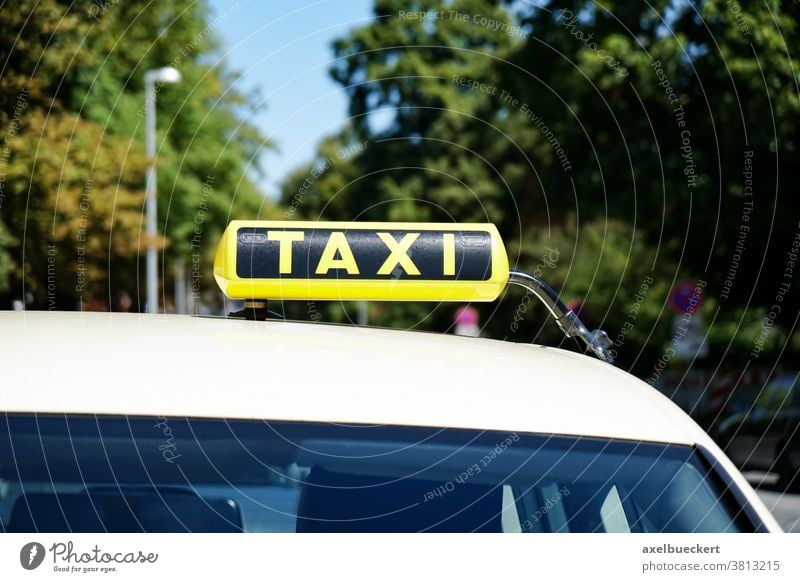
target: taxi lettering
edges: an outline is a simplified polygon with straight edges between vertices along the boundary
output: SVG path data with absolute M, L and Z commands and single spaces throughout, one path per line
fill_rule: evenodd
M 360 274 L 353 255 L 343 232 L 332 232 L 320 259 L 316 270 L 316 274 L 326 274 L 332 269 L 345 269 L 348 274 L 355 275 Z
M 344 268 L 347 273 L 356 275 L 360 273 L 351 249 L 343 232 L 333 232 L 329 238 L 315 272 L 319 274 L 326 274 L 331 269 Z M 408 233 L 398 242 L 389 232 L 378 232 L 377 235 L 391 252 L 377 273 L 379 275 L 390 275 L 396 266 L 401 266 L 408 275 L 421 275 L 419 270 L 408 255 L 409 248 L 419 236 L 420 233 Z M 266 240 L 279 242 L 279 274 L 292 274 L 292 243 L 304 241 L 304 233 L 295 231 L 269 231 Z M 454 260 L 455 240 L 453 234 L 445 234 L 443 238 L 444 248 L 443 258 L 444 262 L 443 269 L 446 274 L 454 275 Z
M 491 234 L 482 232 L 398 231 L 358 229 L 272 229 L 246 228 L 239 231 L 237 258 L 237 273 L 244 278 L 325 278 L 461 280 L 485 280 L 491 275 Z
M 504 290 L 509 280 L 508 257 L 496 227 L 488 223 L 453 223 L 236 220 L 229 224 L 221 238 L 214 261 L 214 278 L 227 297 L 248 301 L 281 299 L 294 300 L 460 301 L 495 301 Z

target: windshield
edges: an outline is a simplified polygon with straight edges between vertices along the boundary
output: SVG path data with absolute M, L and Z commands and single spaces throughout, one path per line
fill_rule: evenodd
M 466 430 L 254 421 L 194 420 L 176 418 L 6 415 L 0 419 L 0 532 L 71 532 L 192 531 L 215 532 L 714 532 L 753 531 L 691 447 L 595 439 Z

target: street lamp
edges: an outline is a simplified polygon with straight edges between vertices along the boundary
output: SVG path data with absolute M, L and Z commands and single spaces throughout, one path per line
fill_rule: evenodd
M 145 145 L 148 162 L 146 177 L 146 232 L 149 240 L 146 259 L 147 295 L 147 312 L 152 313 L 158 313 L 157 251 L 155 241 L 157 231 L 156 176 L 155 162 L 156 148 L 155 116 L 156 88 L 156 83 L 178 83 L 182 78 L 179 71 L 173 67 L 164 67 L 145 72 Z

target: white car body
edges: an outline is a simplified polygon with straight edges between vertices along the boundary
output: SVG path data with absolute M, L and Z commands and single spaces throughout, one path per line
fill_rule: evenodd
M 665 396 L 628 373 L 590 357 L 550 347 L 446 335 L 320 324 L 164 315 L 42 312 L 1 312 L 0 357 L 4 387 L 0 393 L 0 412 L 156 416 L 330 422 L 461 428 L 610 438 L 696 446 L 705 450 L 729 476 L 769 532 L 782 530 L 742 475 L 704 431 Z

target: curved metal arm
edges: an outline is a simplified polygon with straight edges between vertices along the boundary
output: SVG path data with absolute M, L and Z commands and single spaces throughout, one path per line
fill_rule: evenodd
M 537 277 L 520 271 L 510 271 L 508 284 L 514 284 L 524 288 L 536 296 L 547 308 L 553 316 L 557 324 L 567 337 L 575 338 L 581 340 L 594 355 L 603 361 L 613 364 L 613 358 L 609 350 L 612 344 L 607 334 L 602 330 L 589 331 L 577 315 L 564 304 L 557 293 L 548 285 Z

